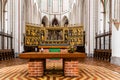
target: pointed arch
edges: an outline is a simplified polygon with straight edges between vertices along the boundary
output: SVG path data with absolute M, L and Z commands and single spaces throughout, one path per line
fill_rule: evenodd
M 45 28 L 48 24 L 48 20 L 47 16 L 44 16 L 42 19 L 42 23 Z
M 68 18 L 65 16 L 64 16 L 62 20 L 62 25 L 64 26 L 68 26 L 69 22 Z
M 54 15 L 54 17 L 52 21 L 52 26 L 59 26 L 59 23 L 57 17 L 56 19 L 56 15 Z

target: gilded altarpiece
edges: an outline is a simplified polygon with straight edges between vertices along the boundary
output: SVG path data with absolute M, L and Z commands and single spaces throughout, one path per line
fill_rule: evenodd
M 53 45 L 57 46 L 56 45 L 60 46 L 61 44 L 61 46 L 68 45 L 79 45 L 83 46 L 84 44 L 84 37 L 83 30 L 83 26 L 69 27 L 43 27 L 31 25 L 26 25 L 26 31 L 25 42 L 25 46 L 38 46 L 42 45 L 47 46 L 55 46 Z

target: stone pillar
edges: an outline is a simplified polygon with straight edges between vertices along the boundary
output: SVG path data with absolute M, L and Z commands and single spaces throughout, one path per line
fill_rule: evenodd
M 120 15 L 118 15 L 120 13 L 120 7 L 119 7 L 120 6 L 120 1 L 118 0 L 116 2 L 114 0 L 112 0 L 112 4 L 113 6 L 112 6 L 112 19 L 116 19 L 117 20 L 112 22 L 112 57 L 111 57 L 111 62 L 112 64 L 120 65 Z M 114 4 L 116 4 L 114 5 Z M 118 1 L 118 2 L 117 2 Z M 118 9 L 118 10 L 117 10 Z
M 0 33 L 2 30 L 2 1 L 0 0 Z M 0 35 L 0 49 L 2 49 L 2 37 Z
M 118 30 L 116 29 L 114 25 L 113 24 L 112 31 L 112 54 L 111 63 L 115 64 L 120 65 L 120 29 Z
M 95 1 L 93 0 L 86 0 L 84 4 L 84 15 L 83 13 L 84 17 L 84 21 L 85 35 L 86 36 L 85 39 L 85 51 L 87 54 L 87 56 L 92 57 L 93 57 L 94 49 L 95 45 L 94 47 L 95 39 L 95 27 L 96 27 L 94 22 L 95 20 L 95 15 L 93 15 L 95 12 L 94 8 L 95 6 Z
M 44 68 L 43 61 L 41 60 L 34 60 L 36 61 L 33 60 L 31 61 L 29 61 L 28 66 L 28 70 L 29 76 L 35 77 L 39 76 L 43 76 L 44 72 Z
M 79 76 L 79 67 L 78 63 L 80 63 L 76 60 L 65 60 L 64 63 L 64 76 Z

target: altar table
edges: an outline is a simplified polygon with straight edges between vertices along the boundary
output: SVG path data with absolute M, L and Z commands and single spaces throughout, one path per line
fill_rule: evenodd
M 46 62 L 45 60 L 47 59 L 54 58 L 59 58 L 63 59 L 63 70 L 64 76 L 79 76 L 79 60 L 77 59 L 81 58 L 85 58 L 86 56 L 86 54 L 85 53 L 73 52 L 75 53 L 70 53 L 66 52 L 68 53 L 54 52 L 50 52 L 46 53 L 42 52 L 26 52 L 28 53 L 23 53 L 19 54 L 19 58 L 24 59 L 29 59 L 28 66 L 28 70 L 29 76 L 35 76 L 33 77 L 39 76 L 43 76 L 45 72 L 45 68 Z

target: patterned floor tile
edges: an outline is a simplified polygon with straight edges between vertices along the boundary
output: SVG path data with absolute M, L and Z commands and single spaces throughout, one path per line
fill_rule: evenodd
M 120 74 L 114 71 L 112 71 L 108 69 L 103 67 L 96 66 L 84 64 L 82 64 L 80 62 L 79 67 L 80 72 L 79 73 L 79 77 L 66 77 L 62 76 L 61 72 L 60 74 L 51 74 L 53 73 L 49 74 L 44 75 L 46 76 L 40 77 L 29 77 L 28 74 L 28 70 L 27 72 L 28 66 L 27 64 L 18 65 L 14 66 L 6 67 L 0 69 L 0 80 L 119 80 L 120 78 Z

